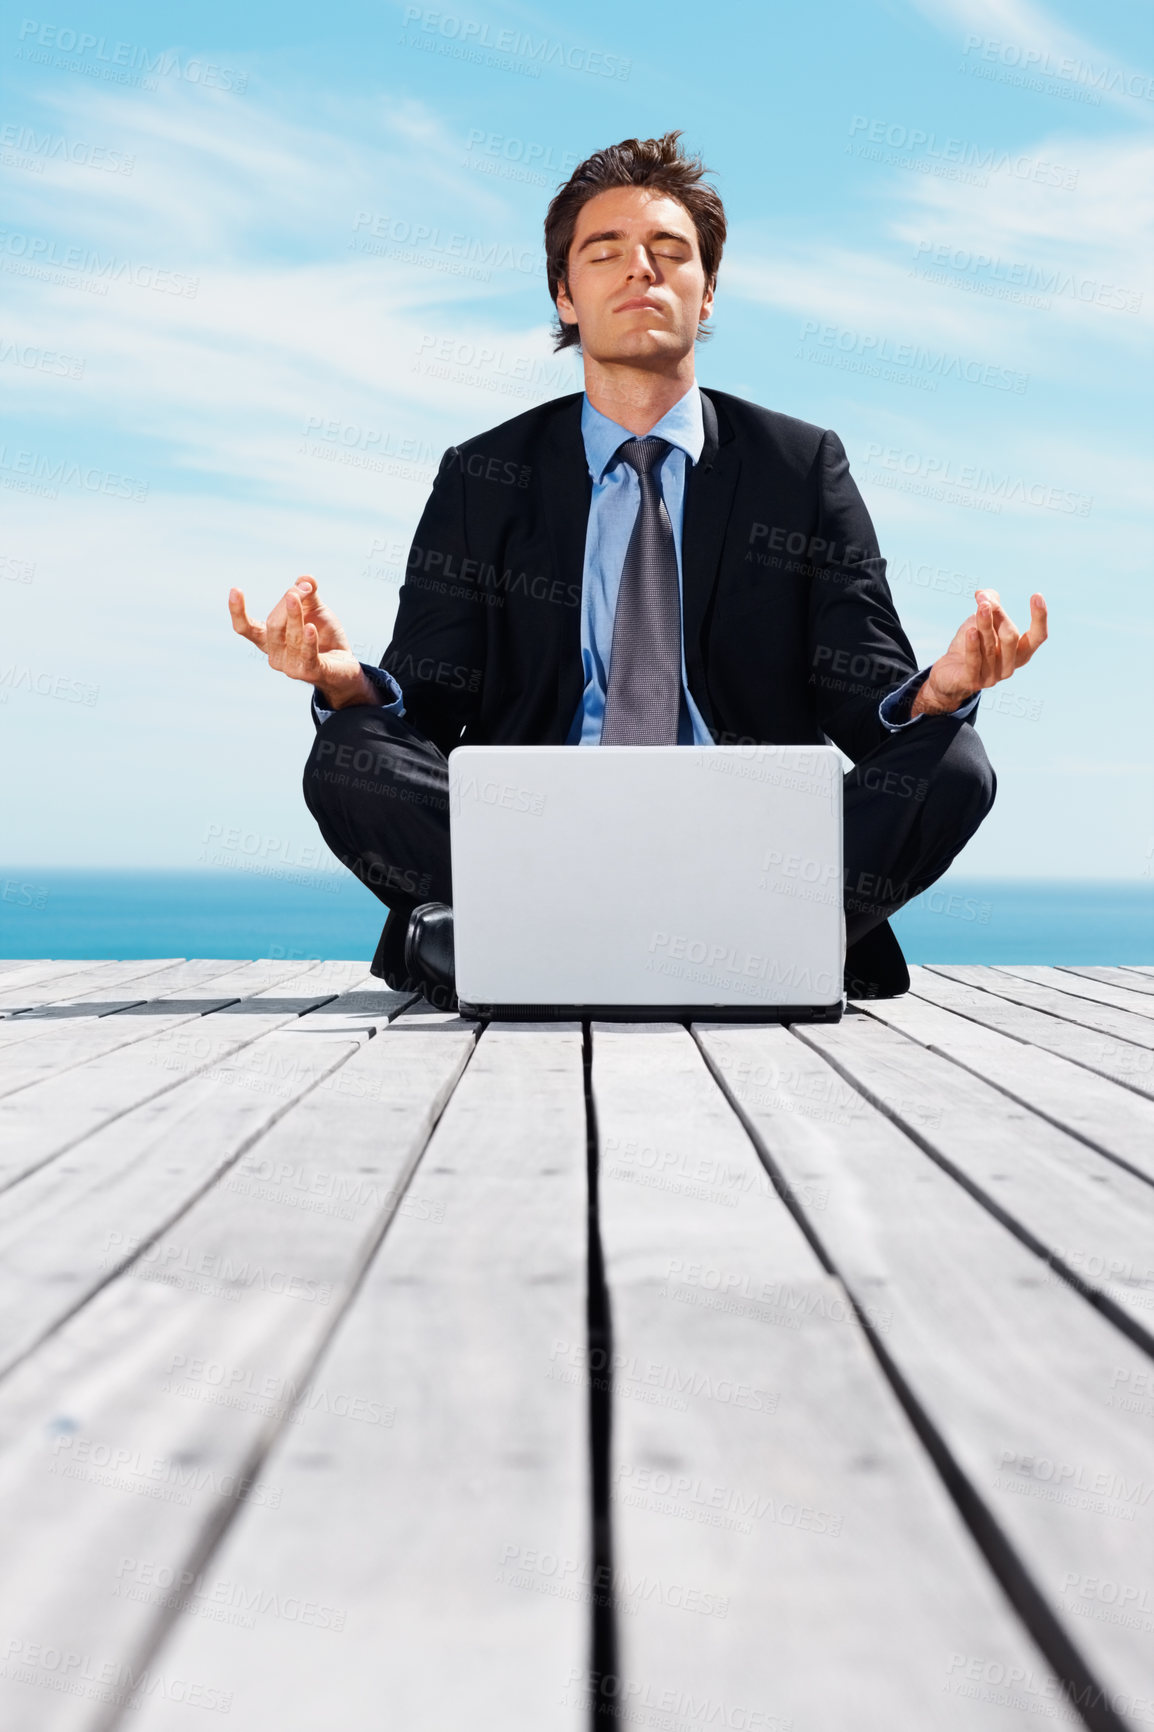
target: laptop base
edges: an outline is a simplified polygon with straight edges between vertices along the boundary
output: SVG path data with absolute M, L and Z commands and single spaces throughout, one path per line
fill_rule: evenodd
M 752 1024 L 798 1022 L 836 1022 L 841 1020 L 845 1006 L 844 997 L 829 1005 L 721 1006 L 702 1004 L 682 1006 L 670 1005 L 569 1005 L 517 1003 L 507 1004 L 484 1004 L 459 1001 L 459 1013 L 463 1018 L 477 1020 L 588 1021 L 669 1022 L 728 1022 Z

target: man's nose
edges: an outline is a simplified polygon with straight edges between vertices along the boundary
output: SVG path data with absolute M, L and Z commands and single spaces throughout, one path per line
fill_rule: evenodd
M 628 276 L 632 278 L 639 275 L 644 275 L 655 281 L 656 273 L 646 249 L 640 243 L 629 260 L 628 267 Z

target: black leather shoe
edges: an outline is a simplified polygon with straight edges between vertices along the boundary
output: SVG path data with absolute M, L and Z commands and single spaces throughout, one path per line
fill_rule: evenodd
M 425 997 L 440 1009 L 456 1009 L 453 912 L 449 905 L 431 901 L 415 908 L 409 918 L 404 941 L 405 972 L 418 982 Z
M 456 1011 L 457 1003 L 453 973 L 452 909 L 443 904 L 428 902 L 408 913 L 399 908 L 389 912 L 370 967 L 370 974 L 382 979 L 393 990 L 401 992 L 419 992 L 438 1009 Z
M 897 997 L 909 991 L 910 978 L 903 954 L 888 922 L 883 922 L 847 948 L 844 977 L 844 989 L 848 999 L 875 999 Z

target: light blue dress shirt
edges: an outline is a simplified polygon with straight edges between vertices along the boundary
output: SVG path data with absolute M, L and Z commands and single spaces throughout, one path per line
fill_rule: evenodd
M 592 490 L 584 555 L 581 603 L 581 657 L 586 684 L 565 743 L 585 746 L 599 744 L 604 716 L 616 603 L 628 545 L 640 506 L 640 481 L 635 469 L 616 455 L 622 443 L 637 436 L 604 415 L 583 396 L 581 426 Z M 682 540 L 686 464 L 698 462 L 705 440 L 700 390 L 695 382 L 646 436 L 665 439 L 671 447 L 656 470 L 674 536 L 680 599 L 683 595 Z M 681 677 L 682 693 L 677 744 L 713 745 L 713 740 L 688 688 L 682 632 Z M 930 671 L 928 665 L 880 701 L 879 720 L 890 733 L 916 724 L 922 717 L 895 720 Z M 361 664 L 367 677 L 381 693 L 384 710 L 404 716 L 403 691 L 391 674 L 376 666 Z M 322 705 L 314 688 L 313 710 L 319 724 L 332 713 Z M 977 694 L 952 713 L 961 719 L 969 715 L 979 701 Z
M 617 598 L 628 546 L 640 507 L 640 480 L 634 468 L 617 455 L 622 443 L 636 436 L 598 411 L 585 396 L 582 403 L 581 427 L 592 488 L 584 557 L 581 608 L 581 652 L 585 681 L 582 699 L 570 729 L 567 744 L 599 745 L 605 708 Z M 656 470 L 673 533 L 680 599 L 683 593 L 682 534 L 686 464 L 698 461 L 705 441 L 700 392 L 695 384 L 644 437 L 665 439 L 671 447 Z M 677 744 L 712 745 L 712 738 L 688 689 L 682 632 L 681 663 L 681 699 Z

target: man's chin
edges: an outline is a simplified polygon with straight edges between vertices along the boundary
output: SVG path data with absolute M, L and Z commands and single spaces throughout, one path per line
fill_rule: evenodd
M 587 345 L 585 353 L 605 365 L 630 364 L 640 367 L 648 365 L 665 367 L 672 361 L 679 360 L 692 349 L 692 344 L 687 345 L 674 332 L 653 330 L 635 332 L 619 336 L 595 350 Z

